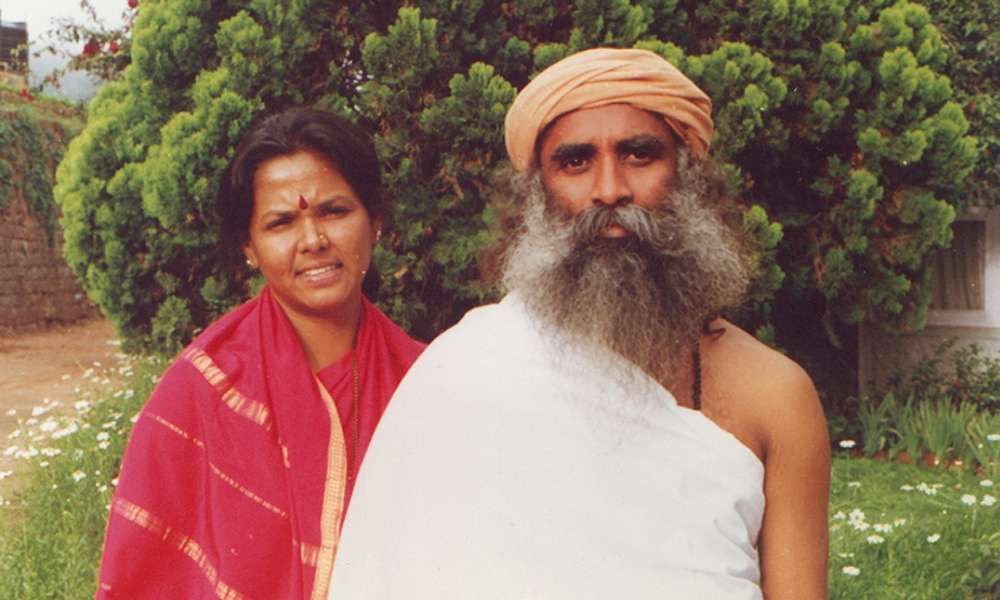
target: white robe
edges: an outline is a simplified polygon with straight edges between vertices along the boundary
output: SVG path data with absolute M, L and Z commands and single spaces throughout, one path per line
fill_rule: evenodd
M 406 375 L 384 415 L 367 452 L 344 527 L 332 577 L 331 600 L 434 599 L 761 599 L 756 541 L 764 510 L 763 465 L 746 446 L 698 412 L 678 406 L 668 391 L 618 357 L 586 355 L 538 326 L 513 294 L 499 304 L 476 309 L 431 344 Z

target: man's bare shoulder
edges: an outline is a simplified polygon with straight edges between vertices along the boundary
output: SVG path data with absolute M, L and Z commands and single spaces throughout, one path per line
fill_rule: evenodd
M 717 410 L 731 420 L 731 427 L 738 428 L 755 441 L 754 445 L 764 454 L 788 436 L 796 437 L 803 429 L 814 432 L 825 428 L 825 420 L 816 390 L 811 379 L 804 369 L 790 358 L 769 347 L 744 330 L 729 322 L 720 320 L 713 323 L 713 328 L 724 328 L 724 334 L 706 337 L 701 344 L 706 377 L 710 377 L 711 389 L 715 391 L 707 400 L 717 399 L 720 405 Z M 706 412 L 710 417 L 713 408 L 706 403 Z
M 743 329 L 727 321 L 720 319 L 713 323 L 714 328 L 723 328 L 724 332 L 717 336 L 708 335 L 703 341 L 702 348 L 707 360 L 712 360 L 712 368 L 718 378 L 731 384 L 736 384 L 747 393 L 764 399 L 773 395 L 780 402 L 780 397 L 796 396 L 805 391 L 815 393 L 811 379 L 802 367 L 785 355 L 771 348 Z

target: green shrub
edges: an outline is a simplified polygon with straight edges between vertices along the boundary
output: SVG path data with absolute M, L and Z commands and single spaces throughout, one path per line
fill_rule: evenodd
M 922 447 L 935 456 L 935 461 L 947 463 L 950 458 L 960 460 L 966 456 L 966 429 L 976 414 L 975 406 L 965 403 L 956 407 L 946 402 L 925 402 L 916 406 L 915 411 L 916 426 L 919 431 Z
M 982 466 L 987 476 L 1000 481 L 1000 414 L 994 413 L 992 414 L 980 414 L 970 421 L 966 429 L 966 449 L 974 458 L 978 464 Z
M 1000 206 L 1000 88 L 1000 30 L 996 25 L 998 14 L 996 2 L 992 0 L 923 0 L 942 32 L 944 40 L 951 50 L 945 69 L 955 89 L 955 100 L 965 108 L 970 124 L 970 132 L 980 141 L 977 164 L 964 185 L 966 192 L 963 199 L 955 199 L 963 206 Z
M 489 1 L 380 3 L 298 0 L 293 2 L 172 0 L 141 5 L 133 30 L 130 66 L 92 102 L 87 128 L 74 143 L 59 173 L 56 195 L 63 208 L 68 262 L 129 343 L 170 352 L 227 308 L 247 296 L 247 275 L 235 253 L 217 251 L 213 191 L 236 140 L 257 112 L 310 102 L 337 109 L 374 131 L 396 224 L 374 256 L 382 278 L 379 300 L 392 317 L 420 337 L 431 338 L 471 307 L 495 298 L 498 292 L 478 280 L 477 255 L 489 241 L 493 214 L 485 207 L 492 180 L 504 161 L 501 123 L 515 92 L 536 71 L 575 50 L 599 44 L 644 47 L 668 57 L 710 94 L 716 111 L 715 153 L 751 206 L 746 225 L 761 242 L 751 303 L 738 319 L 812 367 L 821 387 L 836 386 L 822 371 L 841 371 L 837 346 L 865 318 L 895 330 L 920 328 L 929 300 L 924 269 L 929 251 L 947 244 L 963 177 L 974 167 L 976 146 L 943 70 L 950 52 L 923 6 L 908 2 L 859 4 L 845 0 L 788 3 L 759 0 L 737 3 Z
M 53 174 L 64 153 L 69 139 L 75 132 L 76 126 L 69 119 L 69 126 L 65 125 L 66 119 L 52 117 L 33 106 L 11 104 L 0 107 L 0 209 L 10 203 L 15 196 L 24 198 L 30 212 L 44 227 L 51 243 L 55 239 L 56 207 L 53 197 Z
M 995 412 L 1000 409 L 1000 356 L 988 354 L 982 347 L 975 343 L 957 347 L 958 339 L 950 339 L 936 346 L 919 359 L 912 367 L 895 374 L 889 381 L 887 389 L 900 397 L 912 397 L 916 402 L 931 401 L 942 401 L 958 406 L 964 403 L 973 404 L 983 411 Z
M 886 450 L 889 441 L 888 436 L 891 423 L 890 418 L 896 415 L 898 408 L 895 398 L 891 393 L 887 393 L 880 402 L 870 401 L 862 404 L 858 414 L 858 419 L 860 423 L 862 438 L 862 451 L 865 457 L 873 457 L 876 453 Z
M 891 457 L 898 458 L 904 451 L 911 461 L 919 461 L 922 457 L 923 452 L 922 437 L 922 428 L 917 405 L 909 398 L 906 402 L 898 405 L 898 412 L 892 419 L 893 424 L 890 429 L 895 435 L 897 441 L 892 445 L 889 453 Z

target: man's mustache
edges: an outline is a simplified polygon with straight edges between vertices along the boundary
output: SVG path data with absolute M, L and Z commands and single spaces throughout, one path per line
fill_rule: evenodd
M 584 244 L 604 241 L 601 233 L 611 226 L 618 225 L 632 234 L 632 240 L 625 239 L 632 243 L 638 243 L 658 253 L 665 254 L 674 254 L 678 249 L 678 219 L 674 210 L 669 206 L 661 208 L 649 209 L 632 204 L 623 206 L 601 205 L 590 208 L 578 214 L 573 220 L 573 237 L 576 242 Z

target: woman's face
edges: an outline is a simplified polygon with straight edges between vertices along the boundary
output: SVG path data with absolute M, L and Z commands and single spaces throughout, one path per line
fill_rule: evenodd
M 242 248 L 251 265 L 258 267 L 279 302 L 290 316 L 333 318 L 348 315 L 361 299 L 361 284 L 371 260 L 373 242 L 379 223 L 373 222 L 364 206 L 339 171 L 324 155 L 311 151 L 299 151 L 293 154 L 275 157 L 260 164 L 253 175 L 253 211 L 250 218 L 248 242 Z

